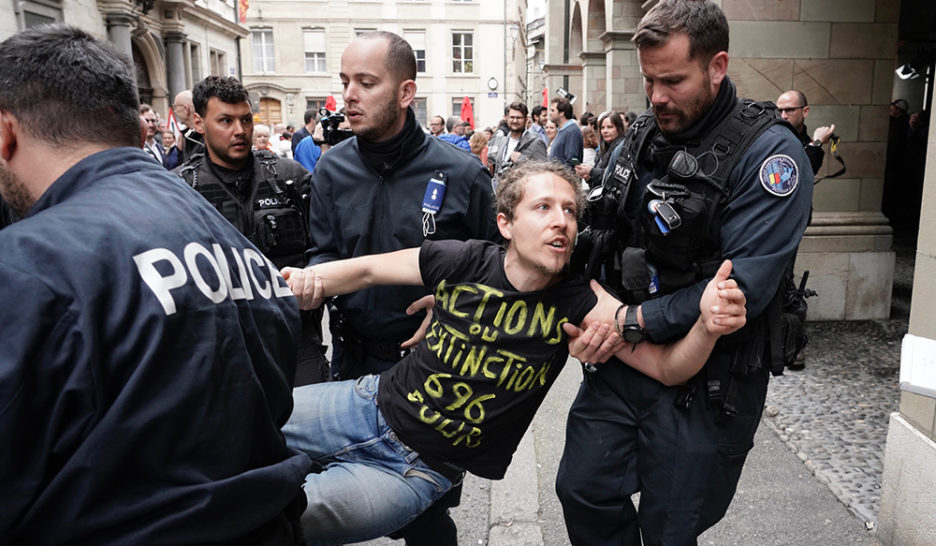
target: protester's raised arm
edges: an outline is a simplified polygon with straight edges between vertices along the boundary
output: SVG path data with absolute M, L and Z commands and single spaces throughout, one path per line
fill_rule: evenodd
M 357 291 L 374 285 L 423 285 L 419 265 L 419 248 L 411 248 L 393 252 L 328 262 L 300 269 L 291 267 L 283 268 L 281 272 L 287 283 L 297 298 L 301 309 L 310 309 L 319 307 L 325 298 Z

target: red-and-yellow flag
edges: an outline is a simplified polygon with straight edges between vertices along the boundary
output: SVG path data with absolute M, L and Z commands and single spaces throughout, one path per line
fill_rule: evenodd
M 246 23 L 246 16 L 249 5 L 249 0 L 238 0 L 239 11 L 239 19 L 240 23 Z

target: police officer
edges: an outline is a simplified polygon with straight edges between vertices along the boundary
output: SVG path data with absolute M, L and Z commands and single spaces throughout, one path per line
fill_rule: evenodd
M 205 153 L 197 154 L 174 170 L 279 267 L 305 265 L 304 255 L 309 243 L 307 224 L 307 197 L 309 190 L 309 173 L 297 163 L 264 150 L 251 151 L 253 136 L 253 116 L 247 91 L 235 77 L 208 76 L 193 88 L 194 128 L 204 137 Z M 302 313 L 302 335 L 295 386 L 328 380 L 328 365 L 324 355 L 321 332 L 322 310 Z
M 424 239 L 496 239 L 490 172 L 471 155 L 423 132 L 411 107 L 416 91 L 416 65 L 413 50 L 400 36 L 385 31 L 362 34 L 349 44 L 341 57 L 341 76 L 345 114 L 355 136 L 334 146 L 320 159 L 313 173 L 310 210 L 311 240 L 309 266 L 328 261 L 397 250 L 420 245 Z M 402 345 L 419 327 L 423 315 L 407 315 L 406 306 L 428 294 L 424 287 L 376 287 L 336 298 L 332 314 L 333 369 L 343 380 L 384 371 L 399 361 L 407 347 Z M 402 532 L 408 545 L 430 544 L 434 545 L 457 544 L 456 529 L 445 511 L 450 502 L 437 503 Z
M 307 456 L 288 449 L 280 431 L 292 409 L 291 390 L 299 315 L 296 301 L 272 264 L 208 204 L 139 148 L 140 131 L 136 79 L 131 60 L 77 28 L 42 24 L 0 42 L 0 193 L 21 219 L 0 231 L 0 339 L 0 400 L 0 473 L 0 544 L 300 544 L 299 519 L 306 502 L 300 486 L 311 465 Z
M 684 336 L 695 319 L 701 290 L 719 259 L 730 258 L 735 266 L 733 275 L 747 295 L 748 327 L 719 341 L 702 370 L 684 385 L 668 387 L 615 361 L 588 368 L 568 420 L 566 444 L 557 479 L 557 488 L 572 544 L 694 544 L 697 536 L 722 518 L 731 500 L 763 408 L 768 380 L 767 340 L 779 281 L 805 230 L 811 202 L 812 172 L 802 145 L 769 104 L 738 99 L 727 75 L 728 24 L 720 8 L 710 1 L 662 0 L 643 17 L 633 37 L 651 108 L 634 122 L 599 193 L 616 196 L 617 241 L 613 250 L 621 267 L 607 266 L 608 279 L 628 306 L 620 311 L 615 334 L 632 343 L 663 342 Z M 584 361 L 599 362 L 608 352 L 586 334 L 570 343 L 570 351 Z M 639 516 L 629 497 L 640 491 Z

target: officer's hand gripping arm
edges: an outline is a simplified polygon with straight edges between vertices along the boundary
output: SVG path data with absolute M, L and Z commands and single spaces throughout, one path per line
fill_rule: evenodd
M 594 363 L 606 351 L 612 347 L 617 358 L 645 374 L 667 385 L 676 385 L 685 382 L 697 373 L 707 359 L 718 338 L 742 328 L 746 321 L 745 296 L 734 280 L 727 278 L 731 271 L 731 263 L 726 259 L 712 280 L 708 282 L 700 302 L 701 315 L 686 336 L 673 344 L 659 345 L 648 342 L 640 343 L 635 347 L 631 344 L 621 341 L 617 333 L 605 321 L 593 320 L 589 322 L 590 313 L 582 325 L 587 326 L 584 331 L 567 324 L 562 326 L 570 336 L 575 336 L 577 357 L 595 358 Z M 570 354 L 573 341 L 570 339 Z

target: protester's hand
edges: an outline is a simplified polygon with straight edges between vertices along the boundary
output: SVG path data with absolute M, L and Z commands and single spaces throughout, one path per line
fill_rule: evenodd
M 519 152 L 515 151 L 511 153 L 510 157 L 510 161 L 513 163 L 517 163 L 523 155 Z
M 604 363 L 613 355 L 623 342 L 616 332 L 614 326 L 598 321 L 592 321 L 584 330 L 568 322 L 562 324 L 563 329 L 569 336 L 568 346 L 570 355 L 584 363 Z
M 818 140 L 822 141 L 822 145 L 826 145 L 834 132 L 835 128 L 835 124 L 828 126 L 821 126 L 815 129 L 813 135 L 813 141 Z
M 426 310 L 426 315 L 419 327 L 412 337 L 401 343 L 401 348 L 406 349 L 416 345 L 425 338 L 426 332 L 433 316 L 434 296 L 430 294 L 419 299 L 409 305 L 405 311 L 407 315 L 412 315 L 419 311 Z
M 919 128 L 920 124 L 920 113 L 916 112 L 909 117 L 909 125 L 911 129 L 915 131 Z
M 700 302 L 701 320 L 706 331 L 713 335 L 725 335 L 733 332 L 743 327 L 746 322 L 746 298 L 734 279 L 729 279 L 732 267 L 730 260 L 724 260 L 714 277 L 706 286 Z
M 288 286 L 296 297 L 298 301 L 300 309 L 305 310 L 314 309 L 320 307 L 325 299 L 325 292 L 323 283 L 321 278 L 316 275 L 313 267 L 300 268 L 286 267 L 281 270 L 281 274 L 287 282 Z
M 589 165 L 585 165 L 579 164 L 574 167 L 576 174 L 587 181 L 589 181 L 590 177 L 590 172 L 592 167 Z

